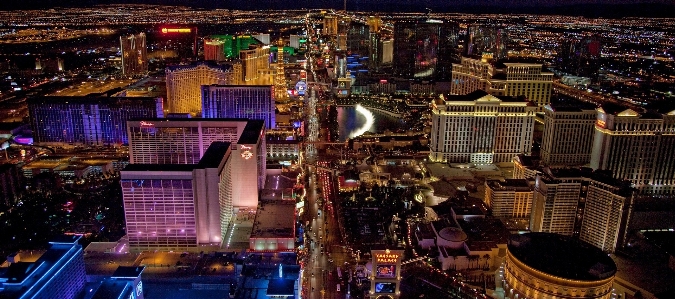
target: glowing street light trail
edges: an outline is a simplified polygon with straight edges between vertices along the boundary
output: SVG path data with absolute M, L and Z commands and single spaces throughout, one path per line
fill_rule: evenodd
M 366 122 L 365 123 L 362 127 L 351 132 L 349 138 L 354 138 L 363 134 L 367 131 L 373 126 L 374 122 L 374 115 L 370 111 L 359 104 L 356 104 L 355 107 L 356 111 L 362 115 L 366 118 Z

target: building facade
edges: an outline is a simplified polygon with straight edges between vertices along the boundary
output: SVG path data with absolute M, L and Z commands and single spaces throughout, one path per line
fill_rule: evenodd
M 197 115 L 201 114 L 201 85 L 221 84 L 219 85 L 231 84 L 234 79 L 231 66 L 218 66 L 205 63 L 200 63 L 186 66 L 174 66 L 166 69 L 167 108 L 169 113 L 189 113 L 193 115 Z
M 225 42 L 220 39 L 204 39 L 204 60 L 211 61 L 222 61 L 226 60 L 225 51 Z
M 459 28 L 458 23 L 429 20 L 412 20 L 410 21 L 399 21 L 395 23 L 394 30 L 394 43 L 393 62 L 394 70 L 396 74 L 405 78 L 431 78 L 446 79 L 450 78 L 453 61 L 458 60 L 458 56 L 456 52 Z
M 120 49 L 122 61 L 122 74 L 125 76 L 142 76 L 147 74 L 148 70 L 148 63 L 147 52 L 146 37 L 145 33 L 139 33 L 139 34 L 120 37 Z
M 437 162 L 448 162 L 486 164 L 501 162 L 510 162 L 514 156 L 523 153 L 530 153 L 532 145 L 532 136 L 534 128 L 534 115 L 536 108 L 532 103 L 521 98 L 511 97 L 495 97 L 480 90 L 464 96 L 442 96 L 432 104 L 432 127 L 430 147 L 431 148 L 430 159 Z
M 224 238 L 223 226 L 229 224 L 233 210 L 233 201 L 229 190 L 236 181 L 232 181 L 227 171 L 231 157 L 230 142 L 213 142 L 197 164 L 129 164 L 121 173 L 121 180 L 128 237 L 131 250 L 137 251 L 158 249 L 163 250 L 194 250 L 200 245 L 219 245 Z
M 18 254 L 13 256 L 9 268 L 0 275 L 0 298 L 14 299 L 25 298 L 47 299 L 52 298 L 74 299 L 78 297 L 83 290 L 86 282 L 86 277 L 83 250 L 79 242 L 80 236 L 59 236 L 49 242 L 49 249 L 34 262 L 22 262 Z
M 639 111 L 632 109 L 606 105 L 597 109 L 597 117 L 595 125 L 595 133 L 590 166 L 595 169 L 611 170 L 615 177 L 630 181 L 640 192 L 648 194 L 673 194 L 675 190 L 675 160 L 672 156 L 675 151 L 675 108 L 667 108 L 649 111 Z
M 500 59 L 507 58 L 507 50 L 508 34 L 504 28 L 500 28 L 485 26 L 469 26 L 467 29 L 467 36 L 465 42 L 463 55 L 471 57 L 472 56 L 482 57 L 483 55 L 488 54 L 494 59 Z
M 485 193 L 485 202 L 488 207 L 492 209 L 492 215 L 499 218 L 506 219 L 525 219 L 530 217 L 533 194 L 533 186 L 524 179 L 509 179 L 505 180 L 488 180 L 485 182 L 486 186 Z
M 266 128 L 272 129 L 276 127 L 274 90 L 273 86 L 253 86 L 231 85 L 211 85 L 207 86 L 202 86 L 202 118 L 243 118 L 264 120 Z
M 512 235 L 509 241 L 506 258 L 503 268 L 503 278 L 502 282 L 505 298 L 514 299 L 532 298 L 543 299 L 570 298 L 606 299 L 615 298 L 613 292 L 613 280 L 617 269 L 613 260 L 601 251 L 575 239 L 554 234 L 538 233 L 529 233 L 520 235 Z
M 197 164 L 211 143 L 217 141 L 236 143 L 248 122 L 246 119 L 149 119 L 128 121 L 129 151 L 130 163 L 135 164 Z
M 524 96 L 529 100 L 534 102 L 541 108 L 550 103 L 550 99 L 552 91 L 553 77 L 553 73 L 544 70 L 542 64 L 522 63 L 502 63 L 494 65 L 487 59 L 478 59 L 462 57 L 461 63 L 452 65 L 452 73 L 451 94 L 460 95 L 469 93 L 479 89 L 483 90 L 494 96 L 504 95 L 507 96 Z
M 554 104 L 549 104 L 544 107 L 545 118 L 544 119 L 544 130 L 541 148 L 541 158 L 544 165 L 551 166 L 582 166 L 590 163 L 594 135 L 595 137 L 594 127 L 596 116 L 595 108 L 579 103 L 573 107 Z
M 612 178 L 610 173 L 606 171 L 592 171 L 588 168 L 576 169 L 551 169 L 545 168 L 536 178 L 532 210 L 530 218 L 530 230 L 536 232 L 555 233 L 568 236 L 576 236 L 606 252 L 613 252 L 624 245 L 626 238 L 626 228 L 632 212 L 634 200 L 634 190 L 630 188 L 628 182 Z
M 128 143 L 126 123 L 131 118 L 160 118 L 164 116 L 162 99 L 145 97 L 58 97 L 48 96 L 44 97 L 28 98 L 28 104 L 29 116 L 35 142 L 45 144 L 70 144 L 105 145 L 124 144 Z

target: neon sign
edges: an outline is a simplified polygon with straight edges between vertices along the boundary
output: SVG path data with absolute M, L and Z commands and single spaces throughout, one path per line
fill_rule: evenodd
M 377 263 L 397 263 L 399 259 L 400 256 L 397 254 L 390 254 L 384 253 L 386 254 L 377 254 L 375 255 Z
M 241 153 L 241 157 L 245 159 L 246 160 L 252 159 L 253 155 L 250 151 L 247 150 Z
M 161 32 L 165 34 L 170 33 L 190 33 L 192 29 L 188 28 L 163 28 L 162 27 Z
M 150 127 L 154 126 L 154 123 L 147 122 L 143 121 L 140 121 L 140 126 L 143 127 Z
M 244 146 L 246 145 L 241 145 L 241 149 L 244 150 L 248 150 L 252 149 L 252 147 Z
M 606 122 L 602 120 L 597 120 L 596 123 L 597 126 L 601 128 L 605 128 Z

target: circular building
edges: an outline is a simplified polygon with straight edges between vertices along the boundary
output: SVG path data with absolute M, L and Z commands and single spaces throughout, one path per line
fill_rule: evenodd
M 504 289 L 505 297 L 513 299 L 531 298 L 541 299 L 580 298 L 609 299 L 611 295 L 614 276 L 617 270 L 615 263 L 606 253 L 591 245 L 570 237 L 548 233 L 529 233 L 520 235 L 514 235 L 509 239 L 507 254 L 504 266 Z
M 467 239 L 467 234 L 459 228 L 455 227 L 446 227 L 441 229 L 438 234 L 439 238 L 437 240 L 438 246 L 448 247 L 455 249 L 463 248 L 464 243 Z

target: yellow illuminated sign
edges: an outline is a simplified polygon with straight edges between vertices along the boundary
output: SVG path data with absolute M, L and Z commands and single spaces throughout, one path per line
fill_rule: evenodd
M 376 262 L 379 263 L 396 263 L 399 261 L 400 255 L 398 254 L 388 254 L 384 253 L 386 254 L 375 254 Z
M 170 33 L 191 33 L 191 29 L 189 28 L 162 28 L 161 30 L 163 34 Z

